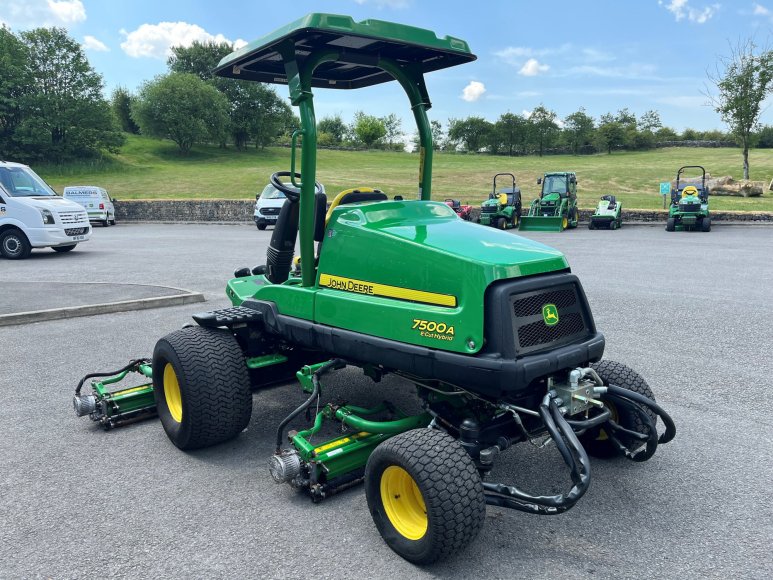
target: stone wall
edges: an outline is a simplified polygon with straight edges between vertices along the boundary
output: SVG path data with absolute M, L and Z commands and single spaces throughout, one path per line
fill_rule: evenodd
M 200 222 L 252 222 L 255 202 L 251 200 L 126 200 L 116 202 L 116 219 L 122 221 Z M 773 222 L 773 212 L 711 211 L 712 222 L 730 221 L 735 222 Z M 624 222 L 665 222 L 668 214 L 667 210 L 624 210 L 622 217 Z M 587 223 L 594 210 L 580 210 L 580 221 Z M 472 208 L 473 221 L 479 216 L 479 208 Z

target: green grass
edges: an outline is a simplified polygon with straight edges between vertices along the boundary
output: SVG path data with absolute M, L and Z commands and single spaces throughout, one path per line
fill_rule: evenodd
M 472 155 L 434 154 L 433 199 L 454 197 L 476 206 L 487 197 L 494 173 L 514 172 L 523 193 L 524 205 L 538 194 L 537 178 L 545 171 L 575 170 L 578 175 L 578 194 L 582 208 L 593 208 L 602 194 L 614 194 L 629 208 L 653 209 L 662 207 L 662 198 L 658 192 L 659 182 L 671 180 L 681 165 L 703 165 L 713 176 L 730 175 L 738 179 L 742 174 L 742 157 L 739 149 L 670 148 L 644 152 L 626 152 L 588 156 L 508 157 Z M 272 172 L 289 169 L 290 150 L 285 148 L 239 151 L 214 147 L 198 147 L 187 156 L 180 156 L 174 143 L 130 135 L 121 153 L 103 160 L 63 166 L 36 165 L 35 169 L 59 192 L 66 185 L 101 185 L 117 199 L 189 199 L 199 198 L 251 199 L 263 188 Z M 391 195 L 415 196 L 418 171 L 418 155 L 378 151 L 343 151 L 321 150 L 318 155 L 318 180 L 325 184 L 329 195 L 356 186 L 375 186 Z M 773 193 L 767 191 L 762 197 L 748 198 L 714 196 L 711 203 L 714 210 L 773 211 Z M 750 153 L 751 178 L 768 183 L 773 175 L 773 157 L 769 150 L 755 150 Z

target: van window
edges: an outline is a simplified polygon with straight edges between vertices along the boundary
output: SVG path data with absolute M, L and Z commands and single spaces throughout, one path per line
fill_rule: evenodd
M 27 167 L 0 167 L 0 182 L 11 197 L 53 196 L 57 195 L 43 180 Z
M 261 195 L 261 199 L 285 199 L 285 194 L 275 188 L 269 183 L 264 189 Z

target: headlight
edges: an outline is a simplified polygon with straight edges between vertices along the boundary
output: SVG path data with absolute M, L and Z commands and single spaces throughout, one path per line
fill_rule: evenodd
M 55 224 L 54 216 L 50 210 L 46 209 L 39 208 L 44 225 Z

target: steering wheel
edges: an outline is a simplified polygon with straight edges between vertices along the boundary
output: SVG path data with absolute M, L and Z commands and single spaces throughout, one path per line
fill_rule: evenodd
M 299 189 L 289 183 L 282 182 L 280 178 L 292 176 L 290 171 L 280 171 L 273 173 L 270 177 L 270 182 L 273 187 L 285 194 L 285 195 L 290 201 L 295 202 L 300 199 L 300 193 Z M 322 185 L 318 182 L 315 182 L 315 193 L 322 193 L 323 191 Z M 294 176 L 297 180 L 301 178 L 301 174 L 295 172 Z

